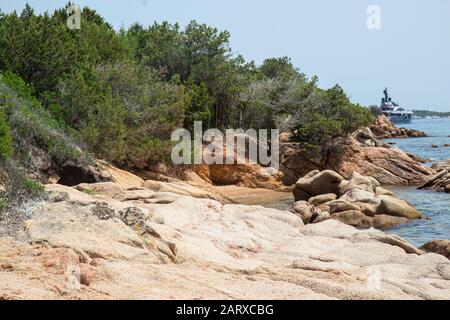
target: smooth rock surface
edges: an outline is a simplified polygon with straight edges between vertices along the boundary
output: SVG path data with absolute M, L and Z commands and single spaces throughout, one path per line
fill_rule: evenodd
M 23 230 L 16 237 L 0 238 L 0 299 L 269 299 L 450 299 L 450 261 L 442 255 L 423 252 L 401 238 L 371 229 L 362 231 L 332 219 L 305 226 L 301 218 L 294 213 L 256 206 L 222 204 L 212 199 L 202 199 L 171 193 L 155 191 L 150 204 L 147 199 L 124 200 L 126 195 L 112 197 L 102 194 L 88 194 L 66 186 L 48 185 L 47 191 L 68 194 L 56 202 L 44 202 L 35 208 L 30 220 L 25 222 Z

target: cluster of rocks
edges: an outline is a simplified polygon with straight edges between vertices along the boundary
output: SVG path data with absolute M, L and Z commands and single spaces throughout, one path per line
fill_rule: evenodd
M 349 180 L 344 179 L 340 174 L 330 170 L 319 171 L 315 170 L 298 180 L 295 186 L 294 193 L 295 202 L 292 211 L 301 217 L 304 223 L 318 223 L 330 219 L 338 220 L 344 223 L 361 228 L 388 228 L 400 224 L 406 223 L 410 220 L 421 218 L 421 214 L 415 207 L 405 200 L 399 199 L 391 192 L 381 187 L 379 182 L 372 177 L 363 176 L 355 171 Z
M 391 122 L 389 120 L 386 116 L 380 115 L 374 123 L 370 127 L 371 131 L 372 131 L 377 139 L 401 138 L 405 138 L 414 137 L 412 138 L 421 137 L 425 137 L 427 136 L 425 132 L 417 130 L 404 128 L 398 128 Z
M 412 154 L 406 153 L 400 149 L 378 140 L 369 128 L 365 128 L 355 132 L 352 136 L 337 139 L 326 155 L 315 155 L 306 150 L 299 150 L 298 144 L 290 143 L 281 143 L 281 163 L 280 167 L 284 175 L 283 181 L 288 185 L 292 185 L 301 177 L 314 170 L 332 170 L 338 173 L 347 179 L 350 179 L 352 173 L 356 171 L 365 176 L 369 176 L 374 178 L 381 183 L 387 185 L 419 185 L 423 183 L 436 173 L 435 170 L 429 167 L 424 164 L 425 160 L 418 157 Z
M 432 177 L 418 188 L 421 189 L 425 189 L 432 190 L 440 192 L 445 192 L 450 193 L 450 160 L 441 163 L 433 164 L 432 168 L 438 172 L 437 174 Z

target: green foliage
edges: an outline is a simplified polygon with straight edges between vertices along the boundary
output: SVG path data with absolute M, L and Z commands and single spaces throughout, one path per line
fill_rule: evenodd
M 375 105 L 371 105 L 370 107 L 369 105 L 369 109 L 372 115 L 372 116 L 377 117 L 381 115 L 381 111 L 380 107 L 379 107 Z
M 18 168 L 12 159 L 0 159 L 0 180 L 5 188 L 0 194 L 0 213 L 10 207 L 22 205 L 24 202 L 45 197 L 44 187 L 36 181 L 30 180 L 22 169 Z
M 51 14 L 36 14 L 28 4 L 21 13 L 0 14 L 0 70 L 4 71 L 1 82 L 4 115 L 0 119 L 2 153 L 11 154 L 8 141 L 9 127 L 12 135 L 13 146 L 24 154 L 27 145 L 37 146 L 50 153 L 54 159 L 79 159 L 83 153 L 73 142 L 70 136 L 98 157 L 119 161 L 155 161 L 167 159 L 171 146 L 169 139 L 172 131 L 182 126 L 192 131 L 194 121 L 203 121 L 205 128 L 277 128 L 294 133 L 298 140 L 311 145 L 326 147 L 332 139 L 349 133 L 373 120 L 369 110 L 351 103 L 339 85 L 327 90 L 319 89 L 316 77 L 309 79 L 296 68 L 288 57 L 266 59 L 260 67 L 238 55 L 233 55 L 229 45 L 230 33 L 192 20 L 185 28 L 167 22 L 155 23 L 147 27 L 137 24 L 116 32 L 108 22 L 91 8 L 82 8 L 81 30 L 69 30 L 66 26 L 68 15 L 64 7 Z
M 22 181 L 24 181 L 24 188 L 26 192 L 32 195 L 42 195 L 45 191 L 44 187 L 39 183 L 30 179 L 26 178 Z
M 67 125 L 71 128 L 75 130 L 75 136 L 86 145 L 89 150 L 94 150 L 98 156 L 110 159 L 120 158 L 123 154 L 124 124 L 125 110 L 119 99 L 114 96 L 110 87 L 102 82 L 95 70 L 90 70 L 85 72 L 77 72 L 74 77 L 68 79 L 63 81 L 59 84 L 59 94 L 61 106 L 61 113 Z
M 189 128 L 193 125 L 192 121 L 198 116 L 203 119 L 209 118 L 208 127 L 225 127 L 230 125 L 230 115 L 235 107 L 239 105 L 239 96 L 244 90 L 250 75 L 251 64 L 246 64 L 242 57 L 232 57 L 230 53 L 228 31 L 220 32 L 215 28 L 192 21 L 184 30 L 180 29 L 179 25 L 166 22 L 160 24 L 156 23 L 147 28 L 136 24 L 129 29 L 126 36 L 134 49 L 134 55 L 138 62 L 154 68 L 167 80 L 177 78 L 183 84 L 192 89 L 194 85 L 200 86 L 198 90 L 194 88 L 192 106 L 187 109 L 188 114 L 185 124 Z M 209 107 L 208 116 L 204 107 Z M 204 99 L 200 106 L 200 99 Z M 201 114 L 194 114 L 200 111 Z
M 139 66 L 129 63 L 120 63 L 113 65 L 98 66 L 97 71 L 101 83 L 108 84 L 111 88 L 113 96 L 118 100 L 117 106 L 122 105 L 125 111 L 124 122 L 125 130 L 123 139 L 125 144 L 124 158 L 130 160 L 150 161 L 165 158 L 170 154 L 170 135 L 177 128 L 182 127 L 186 108 L 189 102 L 189 96 L 185 95 L 184 86 L 169 82 L 161 81 L 160 77 L 153 68 L 145 66 Z
M 5 197 L 0 197 L 0 213 L 1 213 L 8 208 L 9 204 L 9 202 L 7 198 Z
M 7 115 L 7 123 L 11 129 L 12 140 L 14 148 L 18 154 L 28 154 L 30 145 L 36 146 L 41 148 L 50 154 L 55 160 L 62 161 L 70 159 L 80 159 L 82 155 L 81 151 L 70 138 L 65 134 L 59 124 L 43 107 L 37 99 L 31 95 L 31 89 L 18 77 L 10 73 L 0 75 L 0 96 L 3 97 L 3 102 L 0 106 L 4 114 Z M 6 84 L 11 84 L 11 87 Z
M 104 19 L 90 9 L 84 8 L 82 14 L 82 30 L 69 30 L 65 24 L 68 16 L 65 9 L 58 10 L 51 16 L 46 13 L 42 15 L 36 15 L 28 3 L 19 16 L 16 12 L 6 15 L 0 16 L 0 69 L 9 70 L 23 78 L 25 82 L 31 84 L 40 93 L 54 90 L 60 80 L 87 66 L 106 61 L 113 62 L 126 56 L 129 52 L 122 44 L 109 24 L 105 23 Z
M 283 57 L 281 58 L 272 58 L 266 59 L 260 67 L 259 70 L 263 77 L 273 79 L 279 78 L 288 80 L 299 76 L 298 70 L 294 67 L 289 57 Z
M 323 150 L 327 149 L 329 143 L 336 138 L 349 135 L 359 128 L 370 124 L 374 119 L 369 109 L 351 103 L 340 86 L 336 86 L 325 91 L 317 89 L 313 89 L 309 95 L 312 95 L 306 99 L 307 103 L 294 114 L 293 120 L 290 124 L 290 129 L 297 137 L 301 141 L 309 145 L 320 146 Z
M 210 122 L 210 118 L 211 108 L 214 103 L 213 98 L 209 94 L 206 84 L 202 82 L 198 86 L 193 80 L 189 80 L 187 84 L 190 102 L 187 108 L 185 113 L 185 117 L 184 126 L 192 131 L 193 129 L 193 125 L 195 121 L 201 121 L 208 124 Z
M 95 195 L 96 193 L 96 191 L 92 189 L 88 188 L 84 188 L 86 189 L 83 189 L 83 192 L 90 195 Z
M 374 119 L 369 109 L 351 103 L 343 90 L 337 85 L 329 90 L 323 90 L 317 87 L 317 78 L 309 80 L 299 73 L 298 76 L 288 78 L 284 76 L 273 79 L 257 81 L 249 87 L 249 92 L 245 99 L 245 108 L 242 113 L 243 121 L 253 128 L 266 128 L 277 127 L 284 131 L 290 131 L 298 140 L 306 145 L 321 149 L 326 150 L 333 139 L 348 135 L 361 127 L 369 125 Z
M 12 141 L 12 137 L 11 128 L 10 128 L 5 115 L 4 111 L 0 111 L 0 157 L 7 158 L 11 157 L 13 150 Z

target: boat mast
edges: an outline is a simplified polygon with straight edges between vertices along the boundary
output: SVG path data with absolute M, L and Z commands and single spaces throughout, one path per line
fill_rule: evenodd
M 389 102 L 389 100 L 390 100 L 388 95 L 388 91 L 387 86 L 383 92 L 384 94 L 383 102 Z

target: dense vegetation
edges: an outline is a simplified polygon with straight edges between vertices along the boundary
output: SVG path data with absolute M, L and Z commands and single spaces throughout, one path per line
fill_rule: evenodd
M 192 128 L 193 122 L 199 120 L 204 122 L 204 128 L 279 128 L 293 133 L 298 140 L 306 144 L 323 147 L 333 138 L 348 134 L 373 120 L 369 110 L 350 102 L 344 91 L 338 85 L 327 90 L 319 88 L 315 77 L 309 79 L 291 64 L 288 58 L 268 58 L 260 67 L 238 55 L 233 55 L 229 46 L 230 33 L 193 21 L 184 28 L 167 22 L 155 23 L 147 27 L 138 24 L 116 31 L 94 10 L 87 8 L 82 9 L 81 30 L 71 30 L 65 26 L 68 16 L 65 7 L 50 14 L 37 15 L 28 4 L 21 13 L 0 14 L 0 70 L 3 74 L 3 85 L 13 88 L 22 99 L 26 99 L 28 107 L 20 112 L 13 110 L 25 107 L 3 108 L 0 114 L 0 150 L 2 159 L 21 152 L 16 149 L 22 139 L 41 145 L 53 155 L 64 159 L 76 157 L 80 150 L 63 141 L 73 139 L 83 149 L 95 153 L 97 157 L 119 162 L 139 160 L 147 162 L 164 160 L 171 146 L 168 140 L 172 131 L 179 127 Z M 23 124 L 29 120 L 28 130 Z M 70 137 L 63 138 L 59 131 Z M 46 119 L 44 124 L 36 119 Z

